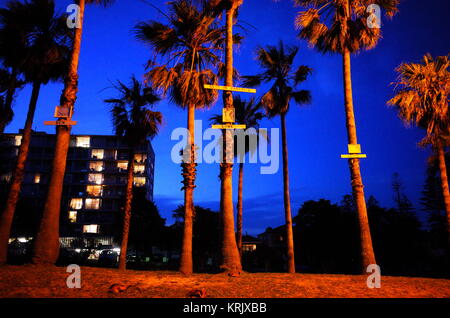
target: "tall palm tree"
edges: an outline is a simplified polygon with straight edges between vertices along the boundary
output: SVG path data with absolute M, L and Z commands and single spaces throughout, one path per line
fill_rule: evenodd
M 448 56 L 440 56 L 435 59 L 429 54 L 423 57 L 423 63 L 403 63 L 396 70 L 399 75 L 397 81 L 395 82 L 396 96 L 388 101 L 388 105 L 395 106 L 398 108 L 400 118 L 407 124 L 413 124 L 426 130 L 426 135 L 419 144 L 422 146 L 431 145 L 438 159 L 441 179 L 441 183 L 447 216 L 448 236 L 450 245 L 450 195 L 445 156 L 445 151 L 450 145 L 450 116 L 448 104 L 448 99 L 450 91 L 450 74 L 449 70 L 450 62 Z
M 47 194 L 44 206 L 44 210 L 39 229 L 35 241 L 32 261 L 36 264 L 54 264 L 59 256 L 59 225 L 60 207 L 67 156 L 70 142 L 70 135 L 71 127 L 63 125 L 56 125 L 56 138 L 55 149 Z M 112 3 L 114 0 L 76 0 L 79 7 L 78 23 L 75 32 L 71 54 L 69 68 L 65 78 L 65 85 L 60 100 L 61 107 L 70 110 L 71 115 L 73 113 L 78 87 L 78 67 L 83 26 L 84 14 L 86 4 L 94 4 L 106 6 Z
M 310 91 L 305 90 L 295 90 L 296 86 L 305 81 L 313 70 L 307 66 L 301 65 L 294 72 L 293 63 L 298 51 L 298 47 L 293 47 L 285 46 L 281 40 L 278 46 L 267 46 L 267 48 L 258 48 L 257 53 L 257 59 L 264 71 L 263 73 L 252 76 L 245 76 L 245 84 L 251 86 L 258 86 L 264 82 L 272 84 L 271 88 L 262 97 L 261 102 L 269 118 L 280 116 L 281 121 L 282 137 L 283 171 L 284 197 L 285 218 L 286 226 L 286 237 L 288 265 L 288 272 L 295 273 L 294 247 L 290 198 L 289 181 L 288 156 L 288 151 L 286 127 L 286 116 L 289 110 L 290 102 L 292 98 L 297 104 L 303 104 L 310 103 L 311 99 Z
M 187 0 L 169 2 L 169 11 L 166 24 L 155 21 L 142 22 L 136 26 L 136 35 L 138 39 L 149 45 L 152 49 L 162 60 L 162 65 L 156 65 L 153 61 L 149 61 L 149 70 L 145 75 L 148 82 L 161 91 L 164 95 L 168 94 L 173 102 L 187 111 L 187 124 L 188 130 L 187 145 L 183 153 L 182 173 L 183 177 L 184 203 L 185 212 L 180 264 L 179 270 L 187 275 L 193 272 L 192 249 L 193 212 L 194 207 L 193 196 L 196 174 L 194 131 L 195 109 L 211 106 L 217 100 L 217 91 L 203 88 L 205 84 L 217 84 L 218 80 L 215 71 L 220 65 L 220 60 L 216 54 L 223 43 L 222 29 L 216 27 L 215 17 L 203 8 L 199 8 Z
M 264 114 L 260 110 L 260 104 L 255 101 L 255 98 L 252 98 L 248 101 L 243 100 L 239 95 L 233 98 L 233 103 L 235 110 L 235 118 L 237 123 L 246 125 L 246 129 L 240 131 L 237 133 L 241 133 L 245 136 L 247 135 L 251 138 L 261 138 L 259 137 L 267 138 L 267 136 L 260 135 L 260 133 L 250 131 L 247 129 L 252 128 L 256 129 L 259 128 L 259 122 L 264 118 Z M 237 201 L 236 228 L 237 231 L 236 236 L 236 242 L 239 253 L 242 258 L 242 250 L 243 208 L 243 191 L 244 169 L 244 160 L 245 154 L 250 152 L 252 155 L 256 150 L 256 144 L 252 144 L 245 139 L 245 143 L 244 147 L 237 147 L 237 143 L 234 144 L 234 156 L 239 158 L 238 198 Z M 216 115 L 211 118 L 211 121 L 215 124 L 222 124 L 222 115 Z M 251 135 L 255 133 L 255 137 Z
M 33 120 L 41 85 L 46 84 L 50 81 L 58 81 L 62 79 L 67 69 L 70 43 L 71 39 L 66 26 L 65 18 L 56 14 L 53 0 L 32 0 L 16 6 L 18 18 L 26 23 L 24 27 L 32 26 L 27 34 L 26 53 L 19 70 L 23 73 L 26 81 L 32 84 L 32 92 L 18 156 L 6 203 L 0 219 L 0 263 L 4 263 L 6 259 L 8 242 L 11 226 L 25 172 L 25 165 L 28 153 L 31 137 Z
M 388 17 L 392 17 L 398 10 L 399 0 L 360 0 L 356 1 L 348 0 L 294 0 L 298 4 L 308 9 L 299 13 L 296 19 L 296 25 L 300 30 L 299 37 L 306 40 L 319 51 L 323 53 L 331 52 L 341 54 L 343 59 L 344 100 L 346 117 L 346 124 L 348 139 L 348 144 L 353 145 L 358 144 L 353 103 L 351 73 L 351 54 L 374 48 L 381 37 L 381 29 L 373 26 L 380 26 L 380 21 L 374 20 L 373 16 L 368 7 L 370 5 L 378 5 L 380 9 L 383 9 Z M 359 159 L 348 159 L 350 171 L 353 196 L 356 204 L 359 222 L 362 260 L 362 272 L 365 273 L 368 265 L 376 264 L 375 255 L 373 250 L 361 173 Z
M 148 110 L 147 106 L 151 106 L 160 100 L 159 96 L 155 93 L 151 87 L 142 87 L 141 83 L 133 76 L 131 79 L 131 85 L 127 86 L 123 83 L 118 81 L 115 87 L 119 95 L 117 98 L 107 99 L 104 101 L 112 105 L 111 114 L 112 112 L 113 125 L 117 136 L 124 137 L 127 143 L 129 150 L 127 173 L 127 184 L 124 211 L 121 250 L 119 261 L 119 270 L 126 270 L 126 260 L 130 222 L 133 191 L 134 156 L 138 147 L 144 143 L 148 138 L 152 139 L 157 135 L 159 127 L 162 122 L 162 113 Z
M 224 130 L 223 133 L 224 144 L 223 149 L 224 159 L 220 166 L 221 191 L 220 208 L 223 231 L 222 232 L 222 261 L 221 268 L 225 271 L 232 275 L 239 275 L 242 270 L 241 262 L 238 248 L 236 242 L 234 219 L 232 188 L 232 172 L 233 166 L 232 161 L 233 155 L 232 134 L 232 130 Z M 217 16 L 221 16 L 225 11 L 225 63 L 224 74 L 226 86 L 233 86 L 233 82 L 235 71 L 233 64 L 233 48 L 235 43 L 235 36 L 233 33 L 233 27 L 236 21 L 239 8 L 243 5 L 243 0 L 203 0 L 208 10 Z M 223 102 L 224 108 L 233 109 L 233 96 L 231 91 L 223 91 Z

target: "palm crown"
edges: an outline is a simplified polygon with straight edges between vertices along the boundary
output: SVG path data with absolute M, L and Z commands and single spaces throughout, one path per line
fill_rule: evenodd
M 73 33 L 66 25 L 66 17 L 62 15 L 56 15 L 55 10 L 55 3 L 51 0 L 30 0 L 32 1 L 25 3 L 27 13 L 31 15 L 25 18 L 34 25 L 33 29 L 27 34 L 26 51 L 24 62 L 21 68 L 22 69 L 26 79 L 30 81 L 37 80 L 45 84 L 50 80 L 55 80 L 59 79 L 66 73 L 69 61 L 71 44 Z
M 244 85 L 253 86 L 259 86 L 262 82 L 272 83 L 271 89 L 262 96 L 261 103 L 266 111 L 268 117 L 273 117 L 282 114 L 288 113 L 291 97 L 296 103 L 301 104 L 309 103 L 311 99 L 310 92 L 306 90 L 295 90 L 295 86 L 306 80 L 307 76 L 311 74 L 312 69 L 304 65 L 299 66 L 295 72 L 292 70 L 295 57 L 298 51 L 298 47 L 285 46 L 281 40 L 278 46 L 267 46 L 267 48 L 258 47 L 257 54 L 257 59 L 264 71 L 263 73 L 252 76 L 244 76 Z
M 61 78 L 67 68 L 70 52 L 72 33 L 66 26 L 66 20 L 64 16 L 55 14 L 55 2 L 48 0 L 31 0 L 23 3 L 16 1 L 8 3 L 7 8 L 0 10 L 0 55 L 5 66 L 15 68 L 24 74 L 27 81 L 38 81 L 45 84 L 50 80 L 56 80 Z
M 448 105 L 448 98 L 450 90 L 450 75 L 449 70 L 450 62 L 448 56 L 440 56 L 435 59 L 429 53 L 423 57 L 423 63 L 403 63 L 395 70 L 399 73 L 398 80 L 394 83 L 397 90 L 397 95 L 388 101 L 388 105 L 397 106 L 399 110 L 399 116 L 408 124 L 415 124 L 427 130 L 427 136 L 422 140 L 421 144 L 425 145 L 429 143 L 433 143 L 438 138 L 448 144 L 450 143 L 450 117 Z
M 112 105 L 111 111 L 113 119 L 113 124 L 116 135 L 125 137 L 129 145 L 136 146 L 142 143 L 148 138 L 152 138 L 158 133 L 159 127 L 162 123 L 162 114 L 159 112 L 154 112 L 147 108 L 160 100 L 159 96 L 155 93 L 153 89 L 149 87 L 142 87 L 141 83 L 133 76 L 131 79 L 130 87 L 119 81 L 114 87 L 120 95 L 116 98 L 106 99 L 105 102 Z
M 351 53 L 356 52 L 362 49 L 370 49 L 375 47 L 381 36 L 380 27 L 369 27 L 369 21 L 373 23 L 378 21 L 373 21 L 373 17 L 368 9 L 368 5 L 377 5 L 384 10 L 387 17 L 392 17 L 397 11 L 399 0 L 295 0 L 295 4 L 308 8 L 304 11 L 300 11 L 295 21 L 296 25 L 300 30 L 299 37 L 308 40 L 311 45 L 323 52 L 335 52 L 342 53 L 346 51 Z
M 205 89 L 203 84 L 217 84 L 218 79 L 213 69 L 220 67 L 220 58 L 216 55 L 223 45 L 223 30 L 215 25 L 215 18 L 207 10 L 199 9 L 187 0 L 169 2 L 168 24 L 164 24 L 157 21 L 152 21 L 139 23 L 135 29 L 137 38 L 150 45 L 156 55 L 166 59 L 165 64 L 156 66 L 155 58 L 149 61 L 148 66 L 150 70 L 145 76 L 147 80 L 156 88 L 161 89 L 165 95 L 168 91 L 172 100 L 181 107 L 185 107 L 190 104 L 196 107 L 210 106 L 214 103 L 218 95 L 216 90 Z

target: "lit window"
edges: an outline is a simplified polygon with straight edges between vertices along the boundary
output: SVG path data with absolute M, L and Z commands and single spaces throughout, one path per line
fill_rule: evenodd
M 40 176 L 39 172 L 38 174 L 37 172 L 34 177 L 34 183 L 40 183 L 40 178 L 41 180 Z
M 92 149 L 91 154 L 91 158 L 96 159 L 103 159 L 104 157 L 104 149 Z
M 85 209 L 98 210 L 100 206 L 100 199 L 91 199 L 89 198 L 85 200 Z
M 137 163 L 144 163 L 146 161 L 147 157 L 147 155 L 145 154 L 135 154 L 134 158 Z
M 127 170 L 128 164 L 128 162 L 117 162 L 117 168 L 119 168 L 119 170 Z
M 144 173 L 145 169 L 145 165 L 135 165 L 134 168 L 134 173 Z
M 90 146 L 90 137 L 76 137 L 76 146 L 78 147 L 89 148 Z
M 101 196 L 102 194 L 102 186 L 100 185 L 88 185 L 86 191 L 88 195 L 93 196 Z
M 77 211 L 69 211 L 69 217 L 68 215 L 69 220 L 71 223 L 75 223 L 77 219 Z
M 102 184 L 103 180 L 103 174 L 95 173 L 90 173 L 88 176 L 88 180 L 90 183 L 101 184 Z
M 255 251 L 257 247 L 256 248 L 256 244 L 243 244 L 243 247 L 242 248 L 244 252 L 250 252 Z
M 99 233 L 99 225 L 83 225 L 83 233 Z
M 5 182 L 9 182 L 11 180 L 12 176 L 12 174 L 10 173 L 6 173 L 8 174 L 4 174 L 0 176 L 0 180 Z
M 91 161 L 89 164 L 89 169 L 92 171 L 103 171 L 103 161 Z
M 70 202 L 70 208 L 73 209 L 77 210 L 82 209 L 83 202 L 81 198 L 72 198 Z
M 22 141 L 22 136 L 20 135 L 16 135 L 14 138 L 14 145 L 16 146 L 20 146 Z
M 146 178 L 144 177 L 134 177 L 134 185 L 138 187 L 144 186 L 146 182 Z

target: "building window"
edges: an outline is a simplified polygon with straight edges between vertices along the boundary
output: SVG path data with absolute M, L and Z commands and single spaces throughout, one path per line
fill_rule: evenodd
M 96 159 L 103 159 L 104 157 L 104 149 L 92 149 L 91 154 L 91 158 Z
M 120 171 L 127 170 L 128 164 L 128 162 L 126 162 L 120 161 L 122 162 L 117 162 L 117 167 Z
M 89 198 L 85 200 L 85 209 L 96 210 L 98 210 L 100 207 L 100 199 L 91 199 Z
M 88 180 L 90 183 L 101 184 L 102 184 L 103 180 L 103 174 L 95 173 L 90 173 L 88 176 Z
M 75 223 L 77 219 L 77 211 L 69 211 L 69 217 L 68 215 L 69 220 L 71 223 Z
M 89 164 L 89 169 L 92 171 L 103 171 L 103 161 L 91 161 Z
M 9 182 L 10 181 L 12 177 L 12 173 L 7 173 L 2 175 L 1 174 L 0 181 L 6 182 Z
M 254 244 L 244 243 L 242 247 L 243 252 L 252 252 L 256 250 L 257 248 L 256 244 Z
M 76 210 L 82 209 L 82 207 L 83 203 L 82 198 L 72 198 L 70 202 L 70 208 Z
M 76 137 L 76 146 L 78 147 L 89 148 L 90 146 L 90 137 Z
M 140 163 L 145 163 L 146 159 L 147 159 L 147 155 L 145 154 L 135 154 L 134 158 L 135 162 Z
M 134 185 L 138 187 L 144 186 L 146 182 L 146 178 L 144 177 L 134 177 Z
M 125 176 L 119 176 L 118 178 L 117 176 L 117 180 L 116 178 L 118 184 L 127 184 L 127 177 Z
M 134 173 L 142 173 L 140 174 L 144 173 L 145 169 L 145 165 L 135 165 L 134 168 Z
M 16 135 L 14 138 L 14 145 L 16 146 L 20 146 L 22 141 L 22 135 Z
M 83 225 L 83 233 L 99 233 L 99 225 L 91 224 L 93 225 Z
M 39 182 L 40 184 L 41 177 L 39 173 L 36 173 L 34 177 L 34 183 L 38 184 Z
M 86 189 L 87 194 L 90 196 L 102 196 L 102 186 L 100 185 L 88 185 Z

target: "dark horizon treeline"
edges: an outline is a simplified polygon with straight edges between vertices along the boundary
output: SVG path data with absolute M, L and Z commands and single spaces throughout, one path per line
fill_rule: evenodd
M 368 212 L 374 247 L 382 275 L 436 277 L 449 278 L 449 263 L 445 209 L 439 179 L 438 170 L 432 161 L 428 167 L 419 208 L 414 208 L 405 194 L 399 174 L 394 174 L 391 189 L 396 207 L 386 208 L 381 206 L 373 195 L 368 198 Z M 328 273 L 359 274 L 361 265 L 360 260 L 359 228 L 356 217 L 356 209 L 351 195 L 345 195 L 339 203 L 333 203 L 326 199 L 308 200 L 299 207 L 293 218 L 294 239 L 297 270 L 304 273 Z M 135 187 L 129 238 L 130 247 L 137 255 L 152 256 L 152 248 L 157 246 L 160 250 L 179 251 L 182 243 L 184 209 L 182 205 L 173 211 L 174 224 L 168 227 L 154 202 L 147 200 L 141 189 Z M 220 272 L 220 214 L 208 208 L 195 206 L 193 233 L 193 251 L 194 271 L 199 272 Z M 286 271 L 285 236 L 282 224 L 273 224 L 274 228 L 268 227 L 265 233 L 274 233 L 275 238 L 283 238 L 276 244 L 266 245 L 262 239 L 255 252 L 244 252 L 242 256 L 243 270 L 250 272 L 260 271 L 281 272 Z M 26 199 L 21 199 L 19 203 L 13 226 L 15 236 L 32 236 L 36 233 L 40 215 L 28 205 Z M 118 210 L 114 227 L 117 231 L 114 240 L 118 245 L 121 241 L 120 232 L 122 219 Z M 58 264 L 64 264 L 74 260 L 67 258 L 67 253 L 62 252 Z M 167 269 L 178 269 L 178 260 L 170 259 Z M 26 262 L 32 254 L 27 254 L 18 262 Z M 252 238 L 244 234 L 244 241 Z

